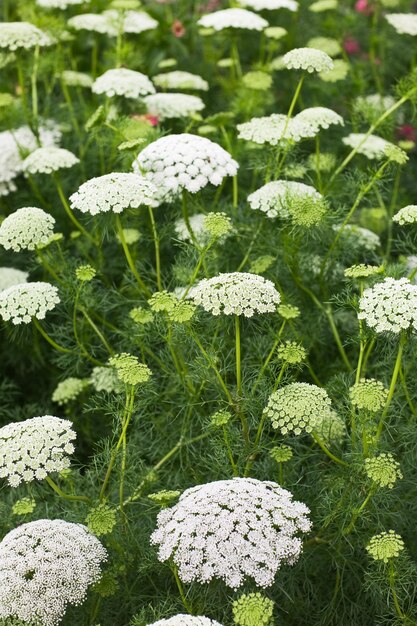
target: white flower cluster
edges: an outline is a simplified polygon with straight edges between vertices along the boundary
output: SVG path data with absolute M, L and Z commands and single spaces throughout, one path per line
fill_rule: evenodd
M 79 159 L 74 154 L 68 150 L 53 146 L 48 147 L 42 147 L 37 149 L 33 152 L 23 161 L 22 168 L 26 174 L 37 174 L 41 173 L 48 174 L 66 168 L 70 168 L 79 163 Z
M 306 383 L 291 383 L 284 386 L 277 391 L 271 394 L 264 412 L 271 420 L 273 428 L 278 429 L 284 435 L 292 432 L 296 435 L 300 435 L 303 432 L 311 433 L 319 427 L 324 418 L 328 417 L 331 410 L 331 400 L 325 390 L 312 384 Z
M 385 154 L 386 147 L 393 146 L 395 145 L 382 138 L 372 134 L 367 137 L 362 133 L 352 133 L 342 139 L 343 143 L 353 149 L 356 149 L 357 153 L 361 154 L 372 160 L 382 158 Z
M 272 282 L 256 274 L 240 272 L 233 273 L 224 273 L 209 279 L 203 279 L 194 287 L 190 296 L 197 305 L 201 305 L 206 311 L 216 315 L 243 315 L 250 318 L 257 313 L 275 312 L 282 298 Z
M 393 217 L 393 221 L 398 223 L 401 225 L 411 224 L 417 222 L 417 205 L 409 205 L 404 207 L 397 212 Z
M 238 137 L 260 144 L 267 143 L 273 145 L 277 145 L 280 141 L 287 140 L 297 142 L 305 138 L 313 138 L 319 130 L 317 125 L 313 125 L 308 121 L 301 120 L 298 115 L 293 118 L 288 119 L 286 115 L 280 114 L 270 114 L 272 115 L 258 118 L 253 118 L 247 122 L 237 125 L 237 129 L 239 133 Z
M 124 68 L 110 69 L 97 78 L 92 85 L 92 91 L 96 94 L 104 94 L 109 97 L 120 96 L 127 98 L 132 98 L 136 99 L 146 95 L 155 93 L 155 89 L 152 83 L 148 77 L 142 73 Z
M 28 22 L 0 22 L 0 49 L 6 49 L 13 51 L 23 48 L 24 49 L 30 49 L 39 46 L 46 46 L 51 45 L 52 41 L 49 36 L 34 25 Z
M 334 69 L 334 64 L 330 56 L 321 50 L 305 47 L 301 48 L 296 48 L 286 53 L 283 58 L 283 64 L 288 69 L 300 69 L 305 70 L 310 73 L 328 71 Z
M 10 486 L 16 487 L 22 482 L 28 482 L 45 479 L 47 475 L 53 472 L 59 472 L 69 467 L 70 463 L 68 456 L 74 452 L 74 447 L 72 443 L 76 436 L 72 428 L 72 422 L 48 415 L 9 424 L 0 429 L 0 478 L 6 478 Z
M 68 604 L 79 605 L 84 601 L 88 588 L 99 580 L 101 576 L 100 566 L 107 558 L 107 552 L 100 542 L 85 526 L 60 520 L 41 519 L 21 525 L 9 532 L 0 543 L 0 618 L 16 617 L 25 622 L 42 626 L 57 626 L 63 617 Z
M 189 222 L 193 233 L 197 242 L 202 243 L 204 240 L 205 231 L 204 228 L 204 224 L 205 214 L 201 213 L 197 213 L 189 217 Z M 192 242 L 191 236 L 184 219 L 180 217 L 175 223 L 175 231 L 178 238 L 182 241 L 187 241 Z
M 60 76 L 65 85 L 70 86 L 75 86 L 80 87 L 91 88 L 93 81 L 92 77 L 87 73 L 70 70 L 64 70 Z
M 369 94 L 365 96 L 358 96 L 354 101 L 354 110 L 365 114 L 370 111 L 379 116 L 389 109 L 391 106 L 395 104 L 395 100 L 391 95 L 384 96 L 375 92 L 374 94 Z
M 9 267 L 0 267 L 0 292 L 14 285 L 21 284 L 26 282 L 29 275 L 27 272 L 17 269 Z
M 43 244 L 47 242 L 53 233 L 55 220 L 52 216 L 41 209 L 36 207 L 23 207 L 6 217 L 0 226 L 0 244 L 7 250 L 11 249 L 16 252 L 22 250 L 34 250 L 39 244 Z
M 85 0 L 36 0 L 36 4 L 40 7 L 50 9 L 55 9 L 53 8 L 64 10 L 70 6 L 82 4 Z
M 71 208 L 80 210 L 81 212 L 96 215 L 99 213 L 111 211 L 115 213 L 120 213 L 125 209 L 130 207 L 137 208 L 142 205 L 149 206 L 157 206 L 156 197 L 157 191 L 154 185 L 149 180 L 137 174 L 129 173 L 112 173 L 93 178 L 83 183 L 77 191 L 71 195 L 69 199 Z
M 359 308 L 358 319 L 365 320 L 368 325 L 378 333 L 389 331 L 395 333 L 399 333 L 410 328 L 417 331 L 417 286 L 412 284 L 407 278 L 396 279 L 388 277 L 383 282 L 378 283 L 364 291 L 362 296 L 359 301 Z
M 93 368 L 90 378 L 90 382 L 97 392 L 104 391 L 111 394 L 112 392 L 119 393 L 124 390 L 123 385 L 118 378 L 116 369 L 112 367 L 104 367 L 98 366 Z
M 292 203 L 297 202 L 302 199 L 309 198 L 316 200 L 321 200 L 323 196 L 311 186 L 306 184 L 292 181 L 280 180 L 268 183 L 257 190 L 248 196 L 247 200 L 252 209 L 258 209 L 266 213 L 268 217 L 273 218 L 277 217 L 288 218 L 290 215 L 287 207 Z
M 176 70 L 174 71 L 168 72 L 156 75 L 152 79 L 155 85 L 162 89 L 208 91 L 209 87 L 208 82 L 198 75 L 185 71 Z
M 113 26 L 117 32 L 121 30 L 123 33 L 138 34 L 147 31 L 156 29 L 159 25 L 157 21 L 145 12 L 141 11 L 127 10 L 129 11 L 120 12 L 111 9 L 111 10 L 104 11 L 103 15 Z
M 256 11 L 269 10 L 275 10 L 283 8 L 287 9 L 294 12 L 298 10 L 299 4 L 294 0 L 239 0 L 239 3 L 244 6 L 252 9 Z
M 204 102 L 197 96 L 178 93 L 157 93 L 145 97 L 143 100 L 149 114 L 159 117 L 161 120 L 187 117 L 191 116 L 205 108 Z
M 381 243 L 379 236 L 371 230 L 362 227 L 355 224 L 347 224 L 344 228 L 342 235 L 342 237 L 346 245 L 361 248 L 370 252 L 374 252 L 380 247 Z M 334 225 L 333 227 L 336 231 L 340 229 L 342 225 Z
M 191 193 L 196 193 L 210 183 L 216 186 L 220 185 L 224 177 L 236 175 L 239 166 L 236 161 L 232 159 L 229 153 L 220 146 L 206 138 L 186 133 L 181 134 L 173 134 L 163 137 L 152 143 L 139 153 L 133 164 L 134 171 L 141 172 L 161 190 L 161 195 L 175 195 L 186 189 Z
M 62 381 L 59 382 L 52 395 L 52 401 L 55 402 L 61 406 L 67 404 L 78 397 L 86 387 L 89 383 L 88 379 L 81 379 L 74 377 L 69 377 Z
M 47 312 L 53 310 L 60 301 L 58 294 L 58 290 L 55 286 L 45 282 L 34 282 L 23 284 L 16 284 L 0 292 L 0 317 L 5 321 L 11 320 L 14 325 L 18 325 L 22 323 L 30 323 L 33 316 L 37 319 L 44 319 Z
M 311 525 L 308 517 L 309 509 L 301 502 L 293 501 L 292 494 L 275 483 L 248 478 L 235 478 L 231 480 L 217 481 L 187 489 L 173 507 L 161 511 L 158 516 L 157 527 L 151 537 L 151 543 L 159 545 L 158 557 L 162 562 L 172 558 L 178 569 L 179 577 L 185 582 L 208 582 L 214 578 L 219 578 L 232 588 L 239 588 L 248 578 L 252 578 L 259 587 L 266 587 L 272 585 L 277 570 L 284 564 L 296 563 L 302 548 L 301 540 L 296 536 L 300 532 L 309 532 Z
M 117 29 L 110 19 L 103 14 L 85 13 L 71 17 L 67 22 L 68 26 L 78 31 L 83 30 L 94 32 L 107 35 L 111 37 L 116 37 L 118 33 Z
M 158 620 L 158 621 L 148 625 L 149 626 L 221 626 L 221 624 L 216 621 L 203 616 L 195 616 L 187 614 L 179 614 L 170 618 Z
M 230 8 L 206 14 L 198 20 L 198 24 L 205 28 L 211 28 L 217 31 L 219 31 L 230 28 L 251 30 L 260 31 L 269 26 L 268 22 L 257 14 L 242 8 Z
M 385 17 L 389 24 L 400 34 L 407 34 L 413 36 L 417 36 L 417 14 L 409 13 L 395 13 L 391 14 L 386 14 Z
M 305 109 L 296 115 L 294 119 L 310 124 L 317 129 L 316 133 L 321 129 L 327 129 L 332 125 L 344 125 L 344 120 L 337 112 L 325 107 L 311 107 Z

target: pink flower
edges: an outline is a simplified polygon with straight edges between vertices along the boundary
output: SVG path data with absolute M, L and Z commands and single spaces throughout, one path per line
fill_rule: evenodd
M 172 24 L 171 28 L 171 32 L 173 33 L 175 37 L 180 38 L 184 36 L 186 32 L 186 30 L 183 24 L 180 20 L 176 19 Z
M 368 16 L 372 14 L 374 10 L 374 8 L 372 5 L 368 4 L 368 0 L 357 0 L 354 7 L 357 12 Z
M 359 42 L 355 39 L 351 37 L 346 37 L 343 43 L 343 47 L 345 51 L 348 55 L 354 55 L 359 53 L 360 51 L 360 46 Z
M 396 132 L 397 135 L 399 139 L 415 142 L 417 142 L 417 131 L 412 125 L 408 124 L 404 124 L 398 128 Z
M 152 126 L 154 127 L 158 125 L 159 123 L 159 117 L 148 113 L 146 114 L 135 114 L 131 115 L 132 119 L 134 119 L 140 121 L 144 121 L 148 123 Z

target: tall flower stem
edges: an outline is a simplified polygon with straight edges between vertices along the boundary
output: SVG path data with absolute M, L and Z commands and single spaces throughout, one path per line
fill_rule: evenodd
M 154 217 L 153 210 L 150 205 L 148 208 L 151 224 L 153 236 L 155 251 L 156 274 L 157 278 L 157 282 L 158 290 L 162 291 L 161 271 L 160 254 L 160 241 L 156 226 L 156 223 Z
M 322 450 L 331 460 L 340 465 L 344 466 L 348 466 L 348 463 L 340 459 L 331 452 L 323 441 L 317 434 L 318 433 L 312 432 L 312 436 L 314 440 L 319 446 Z
M 393 563 L 390 560 L 389 569 L 389 585 L 393 600 L 396 613 L 399 618 L 404 621 L 407 619 L 401 608 L 399 602 L 397 594 L 395 588 L 395 572 Z
M 63 491 L 60 488 L 53 480 L 50 476 L 46 476 L 45 480 L 50 486 L 54 491 L 56 493 L 61 497 L 67 500 L 74 501 L 78 501 L 87 503 L 91 503 L 91 499 L 86 496 L 76 495 L 67 494 Z
M 233 476 L 236 477 L 239 475 L 237 466 L 233 456 L 233 454 L 226 425 L 223 425 L 222 428 L 224 441 L 228 456 L 231 467 L 233 472 Z
M 39 65 L 39 46 L 35 46 L 34 52 L 32 72 L 31 75 L 31 82 L 32 104 L 32 121 L 34 133 L 38 138 L 38 104 L 37 81 L 37 77 Z
M 126 468 L 127 446 L 127 440 L 126 438 L 127 428 L 133 412 L 135 394 L 133 385 L 130 391 L 130 399 L 127 416 L 125 422 L 122 432 L 122 454 L 121 467 L 119 487 L 119 503 L 121 511 L 123 511 L 124 495 L 124 479 Z M 117 454 L 117 448 L 116 451 Z
M 188 212 L 188 207 L 186 191 L 184 189 L 182 192 L 182 211 L 183 217 L 187 230 L 194 245 L 198 245 L 198 243 L 194 232 L 191 226 L 191 225 Z
M 133 260 L 126 240 L 121 222 L 119 215 L 116 215 L 116 226 L 117 230 L 124 253 L 129 267 L 131 271 L 135 277 L 138 284 L 140 288 L 148 298 L 151 294 L 149 290 L 140 276 L 136 268 L 135 264 Z
M 275 352 L 286 324 L 286 320 L 284 320 L 279 330 L 275 340 L 272 347 L 270 351 L 259 372 L 258 376 L 252 389 L 252 395 L 254 395 L 256 389 Z
M 238 315 L 235 315 L 235 335 L 236 357 L 236 373 L 237 393 L 239 397 L 242 395 L 241 364 L 241 340 L 240 323 L 240 319 Z
M 43 328 L 39 322 L 34 316 L 32 320 L 36 328 L 45 340 L 55 349 L 63 353 L 69 353 L 73 352 L 71 349 L 65 348 L 56 343 Z
M 177 566 L 174 563 L 171 567 L 176 583 L 181 599 L 182 602 L 185 608 L 189 614 L 192 614 L 193 612 L 192 608 L 187 599 L 186 596 L 183 586 L 178 574 Z
M 406 341 L 406 334 L 404 333 L 400 336 L 400 340 L 395 363 L 387 398 L 384 409 L 383 409 L 378 426 L 376 436 L 376 442 L 378 442 L 381 436 L 387 414 L 393 398 L 398 377 L 400 373 L 403 352 Z
M 361 513 L 365 508 L 373 495 L 375 491 L 376 490 L 371 488 L 371 489 L 365 499 L 357 510 L 354 511 L 351 521 L 347 527 L 347 528 L 342 531 L 342 535 L 347 535 L 351 533 Z
M 62 188 L 62 185 L 58 176 L 55 174 L 53 178 L 55 182 L 56 188 L 62 204 L 69 218 L 76 228 L 93 243 L 96 245 L 97 243 L 93 236 L 84 228 L 74 215 L 69 205 Z

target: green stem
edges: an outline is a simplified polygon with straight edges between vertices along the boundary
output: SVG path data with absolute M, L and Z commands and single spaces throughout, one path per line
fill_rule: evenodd
M 74 215 L 68 203 L 62 188 L 61 182 L 56 174 L 53 177 L 55 182 L 56 188 L 62 204 L 69 218 L 76 228 L 93 243 L 96 245 L 97 243 L 93 236 L 84 228 Z
M 406 336 L 404 332 L 401 337 L 393 372 L 389 389 L 387 398 L 384 409 L 381 415 L 377 430 L 376 437 L 376 442 L 378 442 L 382 433 L 386 416 L 387 416 L 390 405 L 393 398 L 397 381 L 400 371 L 403 352 L 404 347 L 406 340 Z
M 279 330 L 275 341 L 268 355 L 261 368 L 252 390 L 252 395 L 254 394 L 257 387 L 261 379 L 273 356 L 278 345 L 287 320 L 284 320 Z
M 42 327 L 38 320 L 34 317 L 33 316 L 32 320 L 36 328 L 40 333 L 45 340 L 53 347 L 57 350 L 64 353 L 69 353 L 73 352 L 71 349 L 65 348 L 56 343 L 48 334 Z
M 401 619 L 404 620 L 406 617 L 401 608 L 399 602 L 397 594 L 395 588 L 395 574 L 394 565 L 391 559 L 389 567 L 389 584 L 397 616 Z
M 242 393 L 241 367 L 241 342 L 240 323 L 240 319 L 238 315 L 235 315 L 235 335 L 236 357 L 236 370 L 237 392 L 238 396 L 241 397 Z
M 184 221 L 189 234 L 192 241 L 197 248 L 198 246 L 198 242 L 194 232 L 191 226 L 191 225 L 188 213 L 188 206 L 186 192 L 187 191 L 183 190 L 182 195 L 182 212 Z
M 233 474 L 234 477 L 238 476 L 238 471 L 236 463 L 234 460 L 233 453 L 231 447 L 229 438 L 226 425 L 223 425 L 222 430 L 223 428 L 223 436 L 228 456 L 232 468 Z
M 218 369 L 198 338 L 195 333 L 191 332 L 191 336 L 192 336 L 196 344 L 207 362 L 213 370 L 219 383 L 227 398 L 230 404 L 233 406 L 234 402 L 232 397 Z
M 155 221 L 152 207 L 148 206 L 149 215 L 151 223 L 155 249 L 155 256 L 156 268 L 157 282 L 158 290 L 162 291 L 161 271 L 160 254 L 159 244 L 160 244 L 159 236 L 157 230 Z
M 336 463 L 343 466 L 348 466 L 349 464 L 335 456 L 327 447 L 320 437 L 314 432 L 312 433 L 311 433 L 314 440 L 328 457 Z
M 67 494 L 60 489 L 60 488 L 53 480 L 50 476 L 46 476 L 45 480 L 58 495 L 63 498 L 67 500 L 74 501 L 78 501 L 87 503 L 91 503 L 91 499 L 86 496 L 76 495 Z
M 106 339 L 100 330 L 95 323 L 91 318 L 87 312 L 83 307 L 79 307 L 80 310 L 91 327 L 99 338 L 110 355 L 114 355 L 114 350 L 111 348 Z
M 136 268 L 135 264 L 133 260 L 127 243 L 125 237 L 123 229 L 119 215 L 116 215 L 116 226 L 120 241 L 122 245 L 125 256 L 130 269 L 133 274 L 134 275 L 139 286 L 143 292 L 149 298 L 151 294 L 144 282 L 140 276 Z
M 184 590 L 182 583 L 179 577 L 177 568 L 175 564 L 173 564 L 171 568 L 180 594 L 181 600 L 185 608 L 189 614 L 193 613 L 191 605 L 188 603 Z
M 367 496 L 361 505 L 354 513 L 352 517 L 352 519 L 348 527 L 342 531 L 342 535 L 347 535 L 351 533 L 361 513 L 367 505 L 374 493 L 374 489 L 371 489 L 368 494 Z
M 129 421 L 133 412 L 135 394 L 134 393 L 134 387 L 132 387 L 130 394 L 130 401 L 128 411 L 128 416 L 125 427 L 122 432 L 123 439 L 122 442 L 122 456 L 120 477 L 119 488 L 119 506 L 121 511 L 123 512 L 124 494 L 124 478 L 126 469 L 127 447 L 127 443 L 126 434 Z
M 38 103 L 37 82 L 37 78 L 39 63 L 39 46 L 35 46 L 34 53 L 34 58 L 32 71 L 31 76 L 32 102 L 32 111 L 33 129 L 37 137 L 38 135 Z

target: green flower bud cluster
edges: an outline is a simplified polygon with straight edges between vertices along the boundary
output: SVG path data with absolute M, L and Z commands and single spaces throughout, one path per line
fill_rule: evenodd
M 404 543 L 400 535 L 398 535 L 394 530 L 390 530 L 387 532 L 383 532 L 372 537 L 366 548 L 371 557 L 375 560 L 382 561 L 387 564 L 389 560 L 399 556 L 400 552 L 404 550 Z

